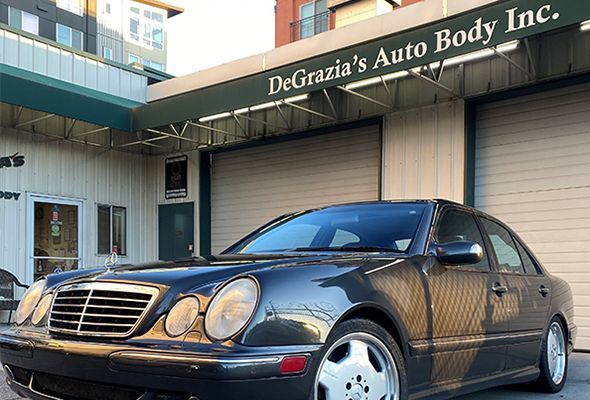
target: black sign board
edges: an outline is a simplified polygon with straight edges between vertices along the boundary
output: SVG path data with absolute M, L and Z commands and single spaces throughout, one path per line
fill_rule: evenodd
M 187 183 L 188 185 L 188 179 L 187 175 L 188 171 L 188 160 L 187 156 L 180 156 L 176 157 L 165 159 L 166 166 L 165 168 L 166 190 L 165 199 L 184 198 L 188 196 Z

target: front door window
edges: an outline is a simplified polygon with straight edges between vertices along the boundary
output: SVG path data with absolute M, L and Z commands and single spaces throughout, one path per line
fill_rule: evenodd
M 49 199 L 33 199 L 32 203 L 33 213 L 33 241 L 32 245 L 33 275 L 35 280 L 48 274 L 78 269 L 80 265 L 80 228 L 79 219 L 81 205 Z

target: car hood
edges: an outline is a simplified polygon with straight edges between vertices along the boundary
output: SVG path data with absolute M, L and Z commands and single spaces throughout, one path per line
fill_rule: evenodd
M 233 277 L 257 272 L 264 269 L 293 268 L 316 266 L 325 266 L 349 268 L 361 266 L 376 267 L 392 262 L 396 258 L 388 257 L 378 257 L 374 255 L 340 254 L 303 255 L 227 255 L 174 262 L 164 262 L 136 265 L 123 265 L 109 269 L 103 268 L 73 271 L 69 273 L 56 274 L 48 276 L 48 286 L 51 287 L 67 283 L 95 281 L 102 281 L 150 284 L 160 286 L 173 287 L 179 292 L 188 291 L 211 283 L 222 282 Z

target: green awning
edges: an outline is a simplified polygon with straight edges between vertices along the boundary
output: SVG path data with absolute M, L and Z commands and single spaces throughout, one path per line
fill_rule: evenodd
M 566 27 L 590 19 L 590 0 L 506 0 L 496 2 L 438 22 L 387 36 L 277 68 L 208 87 L 200 88 L 150 103 L 134 111 L 134 125 L 138 130 L 166 125 L 266 103 L 367 79 L 410 70 L 451 58 Z
M 4 64 L 0 64 L 0 102 L 6 103 L 58 115 L 124 131 L 133 131 L 132 109 L 142 106 L 142 103 L 137 102 L 39 74 Z

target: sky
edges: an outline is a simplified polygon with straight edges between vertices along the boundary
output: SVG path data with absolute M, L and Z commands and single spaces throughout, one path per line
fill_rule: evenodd
M 168 59 L 167 72 L 176 76 L 184 75 L 248 56 L 261 53 L 274 48 L 274 12 L 275 0 L 167 0 L 167 2 L 184 8 L 186 12 L 169 20 L 167 28 L 168 32 Z

